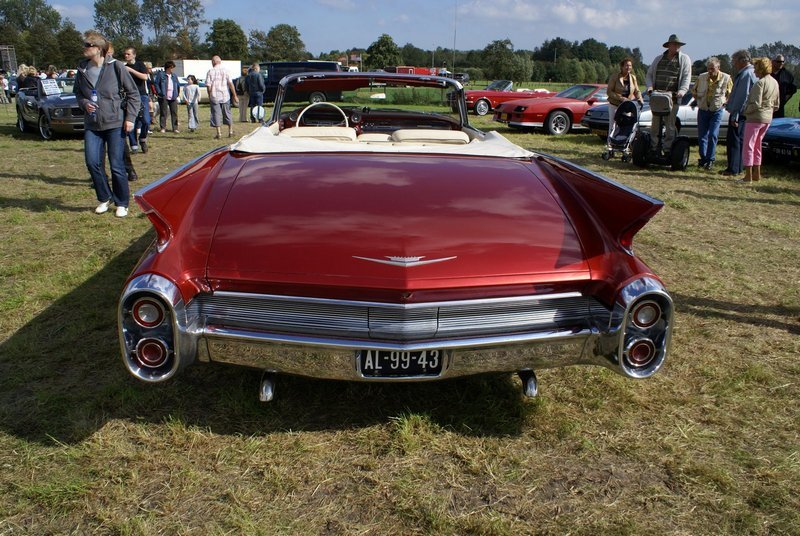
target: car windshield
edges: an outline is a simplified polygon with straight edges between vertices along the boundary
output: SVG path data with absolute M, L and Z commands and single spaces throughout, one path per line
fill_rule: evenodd
M 486 88 L 488 90 L 501 91 L 505 91 L 510 90 L 510 86 L 511 82 L 507 80 L 495 80 L 489 84 Z
M 596 90 L 595 86 L 580 85 L 576 85 L 559 92 L 556 96 L 558 97 L 575 99 L 580 100 L 585 100 Z
M 299 75 L 287 83 L 280 109 L 275 119 L 283 118 L 285 123 L 294 125 L 295 120 L 311 101 L 315 105 L 302 115 L 302 126 L 345 125 L 345 115 L 349 124 L 355 112 L 357 120 L 369 121 L 371 130 L 381 130 L 381 122 L 395 123 L 404 115 L 408 117 L 407 124 L 416 123 L 418 128 L 460 128 L 461 122 L 458 112 L 449 105 L 447 92 L 454 89 L 445 79 L 436 77 L 406 77 L 381 73 L 311 73 Z M 381 117 L 379 122 L 372 125 L 372 117 Z M 397 125 L 391 125 L 387 130 L 397 129 Z

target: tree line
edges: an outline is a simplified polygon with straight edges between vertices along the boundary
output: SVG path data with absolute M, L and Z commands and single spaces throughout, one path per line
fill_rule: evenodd
M 254 61 L 295 61 L 312 59 L 296 27 L 288 24 L 278 24 L 265 31 L 256 28 L 247 33 L 232 19 L 206 20 L 202 0 L 94 0 L 94 28 L 109 38 L 120 52 L 125 46 L 135 46 L 139 51 L 138 56 L 159 65 L 168 59 L 208 58 L 214 54 L 248 63 Z M 623 58 L 632 58 L 636 75 L 643 79 L 646 68 L 640 49 L 607 44 L 591 38 L 578 42 L 559 37 L 546 40 L 533 50 L 517 49 L 509 39 L 495 40 L 482 49 L 462 51 L 445 48 L 423 49 L 408 43 L 399 47 L 390 35 L 384 34 L 366 48 L 356 47 L 322 53 L 317 59 L 350 62 L 369 70 L 399 65 L 445 67 L 451 71 L 467 72 L 471 79 L 508 79 L 517 81 L 588 82 L 605 82 Z M 0 0 L 0 45 L 14 45 L 18 62 L 40 66 L 74 67 L 82 57 L 82 34 L 69 19 L 65 19 L 44 0 Z M 788 69 L 797 70 L 800 62 L 800 48 L 779 42 L 749 48 L 753 56 L 785 55 Z M 731 74 L 730 55 L 719 54 L 722 70 Z M 705 71 L 706 58 L 694 61 L 693 71 L 695 75 Z M 200 27 L 209 24 L 208 32 L 201 36 Z M 145 41 L 145 27 L 152 33 Z

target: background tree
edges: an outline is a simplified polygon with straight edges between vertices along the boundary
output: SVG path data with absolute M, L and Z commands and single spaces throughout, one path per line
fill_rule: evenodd
M 83 50 L 82 46 L 83 38 L 82 33 L 78 31 L 73 22 L 67 19 L 55 36 L 59 46 L 60 56 L 57 65 L 69 68 L 75 67 L 83 57 Z
M 534 50 L 533 57 L 534 60 L 556 63 L 560 60 L 573 58 L 576 56 L 575 51 L 578 46 L 577 42 L 571 42 L 559 37 L 549 40 L 545 40 L 542 45 Z
M 399 48 L 394 42 L 391 36 L 387 34 L 382 34 L 379 38 L 368 47 L 366 53 L 366 63 L 369 69 L 374 69 L 383 68 L 386 66 L 393 66 L 400 65 L 402 60 Z
M 62 22 L 60 14 L 43 0 L 0 0 L 0 22 L 7 23 L 14 27 L 19 32 L 36 27 L 49 33 L 55 33 L 60 27 Z
M 171 11 L 171 3 L 167 0 L 142 0 L 142 4 L 140 9 L 141 19 L 144 24 L 148 25 L 154 34 L 153 43 L 163 43 L 169 34 Z
M 533 62 L 529 52 L 525 51 L 517 51 L 513 57 L 509 72 L 509 79 L 521 82 L 526 82 L 531 80 L 533 68 Z
M 481 58 L 484 72 L 490 79 L 514 79 L 513 74 L 517 65 L 515 58 L 513 44 L 508 38 L 503 40 L 496 40 L 492 42 L 484 48 Z
M 417 47 L 410 43 L 406 43 L 400 50 L 401 60 L 401 65 L 416 66 L 420 66 L 418 67 L 426 66 L 430 60 L 431 56 L 429 52 Z
M 304 43 L 297 28 L 288 24 L 278 24 L 270 29 L 266 36 L 266 59 L 269 61 L 299 61 L 308 59 L 310 56 L 306 51 Z
M 267 33 L 261 30 L 251 30 L 248 37 L 248 62 L 259 61 L 266 61 L 268 57 L 268 46 Z
M 126 45 L 142 43 L 142 25 L 139 5 L 137 0 L 94 0 L 94 20 L 95 28 L 114 43 L 115 49 L 122 50 Z
M 780 41 L 773 43 L 765 43 L 758 47 L 752 46 L 748 48 L 753 57 L 768 57 L 771 59 L 780 54 L 784 55 L 786 64 L 791 64 L 796 66 L 800 61 L 800 49 L 796 46 L 789 44 L 785 44 Z
M 609 50 L 606 44 L 598 41 L 592 37 L 581 42 L 576 49 L 576 57 L 581 60 L 599 62 L 605 65 L 609 64 Z
M 200 26 L 208 22 L 204 17 L 205 12 L 201 0 L 181 0 L 170 5 L 170 20 L 168 29 L 175 41 L 179 58 L 195 56 L 203 50 L 200 41 Z
M 210 53 L 219 55 L 222 59 L 239 59 L 247 57 L 247 39 L 243 30 L 236 22 L 230 19 L 216 19 L 212 22 L 210 31 L 207 36 Z

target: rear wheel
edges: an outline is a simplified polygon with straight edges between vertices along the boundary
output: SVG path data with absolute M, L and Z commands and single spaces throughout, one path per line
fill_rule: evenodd
M 686 169 L 688 165 L 690 148 L 688 139 L 684 137 L 679 138 L 673 143 L 670 156 L 671 169 L 674 171 L 682 171 Z
M 481 116 L 488 114 L 490 110 L 490 106 L 488 101 L 482 99 L 478 100 L 474 106 L 474 111 L 476 115 Z
M 571 121 L 567 113 L 560 111 L 552 111 L 547 117 L 545 123 L 545 128 L 548 134 L 555 135 L 561 135 L 567 133 L 571 127 Z
M 40 114 L 38 122 L 38 130 L 40 135 L 42 139 L 47 140 L 51 140 L 54 135 L 49 119 L 45 114 Z
M 650 136 L 648 132 L 642 131 L 638 131 L 634 139 L 632 146 L 632 160 L 635 165 L 641 167 L 647 167 L 648 163 L 647 154 L 650 147 Z
M 323 102 L 326 100 L 325 95 L 324 93 L 317 91 L 310 93 L 309 100 L 309 102 L 313 104 L 316 103 Z

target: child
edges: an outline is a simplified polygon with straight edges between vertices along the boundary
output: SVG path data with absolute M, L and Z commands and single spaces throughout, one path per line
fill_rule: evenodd
M 199 92 L 199 88 L 197 80 L 194 75 L 189 75 L 187 78 L 187 84 L 184 88 L 184 96 L 187 107 L 188 117 L 188 126 L 190 132 L 194 132 L 198 125 L 198 114 Z

